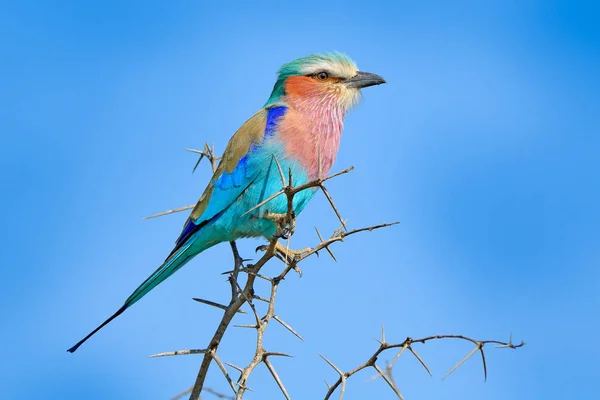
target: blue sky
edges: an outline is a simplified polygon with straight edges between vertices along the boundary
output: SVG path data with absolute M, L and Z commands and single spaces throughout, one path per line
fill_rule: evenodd
M 382 323 L 390 341 L 442 333 L 460 333 L 482 339 L 523 339 L 529 344 L 520 351 L 488 350 L 488 381 L 484 384 L 479 360 L 474 358 L 442 383 L 442 375 L 471 348 L 455 342 L 429 344 L 419 350 L 435 372 L 432 379 L 409 357 L 396 367 L 400 387 L 407 399 L 532 399 L 592 398 L 599 375 L 600 352 L 592 341 L 600 334 L 599 314 L 600 256 L 600 126 L 598 6 L 580 2 L 420 2 L 230 3 L 203 5 L 198 2 L 22 2 L 4 3 L 0 15 L 0 174 L 3 221 L 0 262 L 3 271 L 0 388 L 4 398 L 97 399 L 169 398 L 193 383 L 201 357 L 146 358 L 160 351 L 205 347 L 221 314 L 190 300 L 194 296 L 225 302 L 230 288 L 220 272 L 231 268 L 229 246 L 222 245 L 199 256 L 72 355 L 64 351 L 118 308 L 129 294 L 168 254 L 186 216 L 181 214 L 144 222 L 141 217 L 196 201 L 209 177 L 206 167 L 191 175 L 195 157 L 183 150 L 210 141 L 221 150 L 233 132 L 267 100 L 280 64 L 313 52 L 337 50 L 350 54 L 362 70 L 382 74 L 389 84 L 365 90 L 363 103 L 348 116 L 335 171 L 354 164 L 356 171 L 330 183 L 329 188 L 351 228 L 398 219 L 400 226 L 350 239 L 334 248 L 338 264 L 325 257 L 305 261 L 303 278 L 290 277 L 282 285 L 276 312 L 304 336 L 304 344 L 276 325 L 269 328 L 264 347 L 296 356 L 273 361 L 294 399 L 318 399 L 326 392 L 323 380 L 333 381 L 336 375 L 316 354 L 322 353 L 346 370 L 364 361 L 375 348 Z M 303 212 L 292 244 L 299 248 L 316 242 L 313 226 L 330 233 L 338 224 L 321 194 Z M 250 359 L 254 334 L 246 330 L 231 330 L 222 344 L 221 359 L 245 366 Z M 370 372 L 352 378 L 345 399 L 394 398 L 383 381 L 367 382 Z M 251 377 L 248 399 L 279 398 L 277 387 L 263 367 Z M 227 393 L 224 377 L 213 367 L 207 385 Z M 261 241 L 249 240 L 239 244 L 247 258 Z

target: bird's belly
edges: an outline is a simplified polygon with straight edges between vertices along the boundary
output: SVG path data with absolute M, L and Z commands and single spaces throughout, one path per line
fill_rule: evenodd
M 264 169 L 264 173 L 260 174 L 256 179 L 223 214 L 216 222 L 216 228 L 229 236 L 229 241 L 244 237 L 257 237 L 262 236 L 270 239 L 276 232 L 276 226 L 274 222 L 262 217 L 267 213 L 283 214 L 287 213 L 287 198 L 285 194 L 280 194 L 259 207 L 255 207 L 265 201 L 282 189 L 281 175 L 275 163 Z M 292 168 L 293 185 L 298 186 L 308 182 L 308 174 L 294 162 L 286 162 L 284 158 L 280 163 L 284 172 Z M 298 216 L 317 190 L 307 189 L 296 194 L 293 200 L 294 211 Z

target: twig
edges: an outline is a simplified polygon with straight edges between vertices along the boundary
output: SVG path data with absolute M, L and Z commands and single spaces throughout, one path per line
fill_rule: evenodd
M 450 370 L 442 379 L 444 379 L 454 371 L 476 352 L 481 351 L 483 358 L 485 375 L 487 378 L 487 369 L 483 352 L 483 347 L 487 344 L 498 344 L 499 347 L 515 349 L 524 346 L 524 342 L 517 344 L 512 344 L 512 334 L 509 342 L 505 342 L 494 340 L 477 340 L 461 335 L 436 335 L 415 339 L 408 337 L 400 343 L 390 344 L 385 341 L 385 337 L 382 333 L 382 339 L 379 347 L 366 361 L 355 368 L 342 374 L 341 372 L 336 370 L 340 376 L 336 382 L 328 388 L 324 398 L 325 400 L 329 399 L 338 387 L 342 386 L 341 392 L 345 384 L 345 380 L 365 368 L 372 367 L 376 369 L 378 373 L 377 377 L 381 376 L 392 389 L 397 396 L 401 399 L 403 398 L 394 381 L 391 375 L 391 371 L 394 364 L 407 347 L 431 376 L 431 372 L 423 360 L 412 347 L 415 344 L 424 344 L 429 341 L 445 339 L 457 339 L 467 341 L 475 344 L 475 348 Z M 387 366 L 385 372 L 375 364 L 380 354 L 387 350 L 400 348 L 399 352 Z M 326 360 L 330 365 L 330 361 Z
M 217 162 L 221 157 L 215 156 L 214 149 L 214 143 L 209 148 L 208 143 L 204 142 L 204 150 L 189 149 L 189 148 L 185 150 L 201 155 L 200 156 L 194 167 L 192 173 L 196 170 L 203 158 L 207 158 L 210 162 L 213 173 L 217 170 Z

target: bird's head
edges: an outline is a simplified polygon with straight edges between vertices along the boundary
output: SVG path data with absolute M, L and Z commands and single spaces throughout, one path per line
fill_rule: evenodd
M 313 107 L 333 103 L 340 107 L 344 112 L 353 107 L 360 99 L 360 89 L 370 86 L 386 83 L 383 78 L 375 74 L 359 71 L 355 63 L 346 55 L 339 53 L 327 53 L 306 56 L 283 65 L 279 70 L 278 78 L 266 106 L 281 102 L 303 104 Z

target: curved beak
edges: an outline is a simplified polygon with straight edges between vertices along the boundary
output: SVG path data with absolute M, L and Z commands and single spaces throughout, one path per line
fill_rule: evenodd
M 364 72 L 358 72 L 355 76 L 351 78 L 344 81 L 345 85 L 350 88 L 356 88 L 360 89 L 371 86 L 378 85 L 386 83 L 386 81 L 380 76 L 372 73 Z

